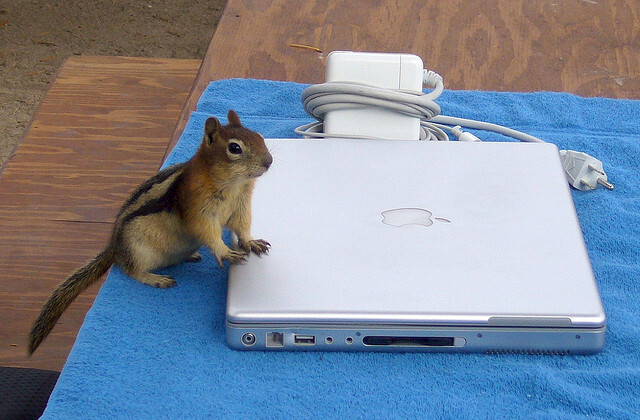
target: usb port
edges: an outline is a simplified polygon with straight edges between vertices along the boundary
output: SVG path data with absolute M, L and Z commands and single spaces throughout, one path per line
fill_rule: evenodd
M 296 334 L 295 336 L 294 334 L 294 344 L 299 345 L 315 345 L 316 343 L 316 337 L 312 335 L 300 335 Z

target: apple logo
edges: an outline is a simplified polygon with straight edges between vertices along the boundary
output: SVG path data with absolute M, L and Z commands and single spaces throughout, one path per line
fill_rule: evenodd
M 445 223 L 451 223 L 451 221 L 447 219 L 438 217 L 432 219 L 433 213 L 427 210 L 419 208 L 399 208 L 387 210 L 381 213 L 383 217 L 382 222 L 390 226 L 399 227 L 407 225 L 421 225 L 427 227 L 433 225 L 434 220 Z

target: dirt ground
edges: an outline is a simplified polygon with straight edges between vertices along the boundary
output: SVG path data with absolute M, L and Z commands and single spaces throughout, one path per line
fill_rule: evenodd
M 55 77 L 56 71 L 66 57 L 85 55 L 104 55 L 183 58 L 202 58 L 213 35 L 216 25 L 225 5 L 226 0 L 0 0 L 0 171 L 19 142 L 38 103 Z

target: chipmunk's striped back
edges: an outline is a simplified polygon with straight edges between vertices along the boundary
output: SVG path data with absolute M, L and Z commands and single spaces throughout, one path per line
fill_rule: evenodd
M 117 223 L 125 223 L 132 218 L 143 215 L 160 211 L 173 211 L 175 204 L 175 191 L 179 178 L 183 171 L 185 163 L 180 163 L 169 167 L 161 171 L 157 174 L 140 185 L 129 198 L 122 207 L 117 217 Z

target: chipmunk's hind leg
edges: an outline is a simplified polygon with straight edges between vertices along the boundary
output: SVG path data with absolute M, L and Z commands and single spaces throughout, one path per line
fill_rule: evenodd
M 185 261 L 186 262 L 192 263 L 199 262 L 202 260 L 202 255 L 197 251 L 192 254 L 192 255 L 188 257 Z
M 122 270 L 129 276 L 138 281 L 142 283 L 153 287 L 162 288 L 169 288 L 174 286 L 177 284 L 174 278 L 170 276 L 166 275 L 161 275 L 142 271 L 127 269 Z
M 142 246 L 138 247 L 122 254 L 116 261 L 126 275 L 142 283 L 153 287 L 162 288 L 169 288 L 176 285 L 175 279 L 170 276 L 151 273 L 151 271 L 166 266 L 162 261 L 162 255 Z

